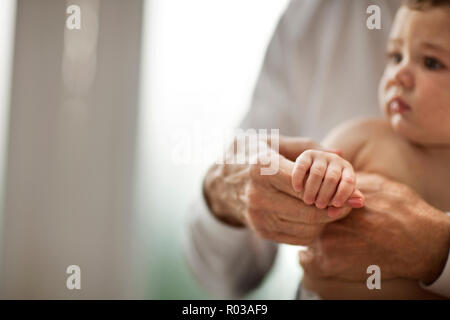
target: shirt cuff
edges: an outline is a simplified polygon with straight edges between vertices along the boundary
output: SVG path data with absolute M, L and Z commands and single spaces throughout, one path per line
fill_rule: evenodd
M 428 291 L 432 292 L 445 297 L 450 298 L 450 250 L 449 252 L 449 256 L 447 260 L 446 264 L 443 270 L 438 279 L 433 282 L 432 284 L 427 286 L 421 283 L 421 287 Z M 447 215 L 450 216 L 450 212 L 448 212 Z
M 240 244 L 243 239 L 249 236 L 251 232 L 248 228 L 242 227 L 238 227 L 232 226 L 216 218 L 209 208 L 205 199 L 202 195 L 200 200 L 196 202 L 198 215 L 199 214 L 202 225 L 207 230 L 209 234 L 213 234 L 219 243 L 226 243 L 230 245 L 235 244 Z

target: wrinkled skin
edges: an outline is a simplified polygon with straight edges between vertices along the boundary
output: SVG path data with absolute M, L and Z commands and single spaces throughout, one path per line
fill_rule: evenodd
M 387 279 L 399 277 L 420 280 L 426 283 L 431 283 L 438 277 L 445 264 L 450 244 L 450 218 L 440 211 L 430 206 L 424 201 L 409 187 L 374 174 L 368 174 L 360 173 L 357 178 L 358 186 L 366 198 L 366 203 L 364 208 L 353 210 L 345 219 L 326 225 L 320 237 L 309 246 L 308 250 L 300 253 L 300 262 L 306 273 L 317 278 L 333 278 L 352 281 L 363 280 L 367 278 L 366 267 L 373 264 L 380 266 L 382 278 Z
M 238 227 L 247 227 L 255 231 L 259 236 L 281 243 L 300 245 L 308 245 L 320 234 L 325 223 L 339 219 L 343 217 L 350 212 L 350 206 L 344 206 L 330 218 L 326 210 L 304 204 L 302 200 L 304 192 L 294 192 L 292 185 L 292 173 L 295 159 L 305 150 L 311 149 L 324 150 L 319 145 L 308 139 L 300 138 L 281 137 L 279 144 L 279 154 L 270 149 L 268 153 L 258 155 L 261 161 L 256 164 L 214 164 L 207 174 L 204 184 L 205 196 L 213 213 L 221 220 Z M 279 162 L 279 169 L 276 175 L 261 175 L 260 170 L 267 159 L 273 159 L 275 156 Z

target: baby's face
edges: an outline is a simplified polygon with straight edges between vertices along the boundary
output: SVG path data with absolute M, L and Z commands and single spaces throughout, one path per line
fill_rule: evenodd
M 450 145 L 450 6 L 444 6 L 433 8 L 428 8 L 423 11 L 412 10 L 404 6 L 397 13 L 390 35 L 388 46 L 388 62 L 379 85 L 379 101 L 382 109 L 396 132 L 417 143 L 427 145 Z

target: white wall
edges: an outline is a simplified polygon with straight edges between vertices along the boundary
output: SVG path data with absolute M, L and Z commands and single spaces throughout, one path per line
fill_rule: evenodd
M 9 111 L 10 95 L 12 64 L 12 59 L 14 44 L 14 27 L 16 8 L 16 1 L 12 0 L 4 0 L 0 2 L 0 48 L 3 48 L 0 51 L 0 203 L 1 213 L 3 213 L 4 181 L 4 175 L 6 155 L 7 132 Z M 0 214 L 0 231 L 1 229 L 2 214 Z
M 82 30 L 66 30 L 66 0 L 23 0 L 17 2 L 17 17 L 8 137 L 7 172 L 5 191 L 5 206 L 3 217 L 0 297 L 26 299 L 128 298 L 132 296 L 130 264 L 132 229 L 132 176 L 134 157 L 141 31 L 142 1 L 105 0 L 100 2 L 91 0 L 70 0 L 80 6 Z M 68 290 L 66 268 L 74 264 L 81 267 L 81 290 Z
M 137 209 L 140 215 L 141 239 L 143 245 L 141 259 L 145 260 L 152 278 L 147 292 L 153 298 L 181 298 L 201 296 L 189 274 L 184 268 L 181 249 L 179 245 L 187 207 L 194 198 L 199 196 L 201 181 L 205 170 L 217 154 L 212 145 L 208 147 L 204 162 L 192 156 L 189 163 L 179 164 L 174 161 L 181 144 L 191 142 L 193 151 L 199 151 L 198 144 L 210 142 L 216 133 L 236 126 L 247 110 L 268 41 L 280 15 L 287 4 L 286 0 L 155 0 L 145 2 L 143 56 L 139 118 L 138 177 Z M 261 296 L 275 298 L 292 298 L 297 282 L 288 276 L 300 276 L 295 252 L 281 255 L 283 261 L 290 260 L 290 267 L 281 261 L 285 272 L 279 270 Z M 184 291 L 185 286 L 193 289 Z

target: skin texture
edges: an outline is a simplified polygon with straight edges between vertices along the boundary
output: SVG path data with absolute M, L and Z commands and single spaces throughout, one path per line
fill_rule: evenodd
M 339 299 L 347 298 L 351 299 L 372 298 L 389 299 L 417 299 L 437 297 L 421 289 L 413 279 L 420 279 L 425 282 L 431 282 L 437 277 L 444 266 L 448 254 L 450 230 L 448 217 L 422 200 L 410 187 L 373 174 L 358 174 L 358 186 L 366 196 L 365 208 L 353 210 L 345 219 L 326 225 L 320 237 L 308 247 L 307 251 L 300 251 L 300 261 L 305 273 L 304 285 L 324 298 Z M 368 291 L 365 283 L 367 277 L 366 268 L 373 263 L 381 268 L 382 290 Z M 406 196 L 410 201 L 403 201 Z
M 296 160 L 292 175 L 292 182 L 294 190 L 298 192 L 304 192 L 303 200 L 305 204 L 311 205 L 315 204 L 317 208 L 321 209 L 328 208 L 328 213 L 332 218 L 335 212 L 348 201 L 356 207 L 362 207 L 364 203 L 364 196 L 358 195 L 358 191 L 355 188 L 356 181 L 354 171 L 352 166 L 349 162 L 338 155 L 320 150 L 305 150 Z
M 391 34 L 388 49 L 389 60 L 379 86 L 380 105 L 386 116 L 386 120 L 357 120 L 343 125 L 331 132 L 323 144 L 329 147 L 342 148 L 344 157 L 350 161 L 356 170 L 381 174 L 398 182 L 378 176 L 363 175 L 358 177 L 358 186 L 366 197 L 365 208 L 353 212 L 345 219 L 326 226 L 321 235 L 305 252 L 300 253 L 300 261 L 305 271 L 305 285 L 326 298 L 337 298 L 331 293 L 337 290 L 345 298 L 397 298 L 408 299 L 433 298 L 417 284 L 417 279 L 429 284 L 438 277 L 446 262 L 450 245 L 450 219 L 441 210 L 450 211 L 450 201 L 448 197 L 448 182 L 450 178 L 450 131 L 445 121 L 450 120 L 450 96 L 447 89 L 450 85 L 450 7 L 432 8 L 421 12 L 402 7 L 397 14 Z M 369 293 L 363 282 L 367 279 L 366 268 L 373 263 L 379 265 L 384 279 L 381 292 L 373 291 Z M 396 97 L 408 106 L 401 111 L 393 103 Z M 439 48 L 430 49 L 429 44 Z
M 357 188 L 363 192 L 365 197 L 365 208 L 351 211 L 349 202 L 330 218 L 326 210 L 307 205 L 302 201 L 304 194 L 294 190 L 292 175 L 296 158 L 306 150 L 324 150 L 308 139 L 281 137 L 279 155 L 275 152 L 259 156 L 265 158 L 279 157 L 280 169 L 275 176 L 260 176 L 261 164 L 232 164 L 212 165 L 204 180 L 204 193 L 210 208 L 217 218 L 233 226 L 250 228 L 262 237 L 282 243 L 309 245 L 309 249 L 301 254 L 301 263 L 305 271 L 305 284 L 325 298 L 333 298 L 333 292 L 339 292 L 334 298 L 348 298 L 363 297 L 357 287 L 367 288 L 360 283 L 368 278 L 364 268 L 371 264 L 377 264 L 381 267 L 383 279 L 387 281 L 401 277 L 400 284 L 383 283 L 385 298 L 402 298 L 403 281 L 410 291 L 411 280 L 415 281 L 413 298 L 425 298 L 431 295 L 417 288 L 417 279 L 429 283 L 438 277 L 445 263 L 450 243 L 450 222 L 443 212 L 437 208 L 448 204 L 444 198 L 436 195 L 441 191 L 449 189 L 431 179 L 426 182 L 433 192 L 426 194 L 414 177 L 408 178 L 415 172 L 408 166 L 415 164 L 406 161 L 418 160 L 418 168 L 430 168 L 427 174 L 434 177 L 445 171 L 446 162 L 441 161 L 443 138 L 448 136 L 443 120 L 445 115 L 441 109 L 446 105 L 440 103 L 446 99 L 437 87 L 448 86 L 446 75 L 429 74 L 419 62 L 425 60 L 417 58 L 410 60 L 406 49 L 406 59 L 388 68 L 380 87 L 382 94 L 381 105 L 386 107 L 392 94 L 399 94 L 416 112 L 422 112 L 422 116 L 391 114 L 388 118 L 396 135 L 418 142 L 429 142 L 437 147 L 425 151 L 421 146 L 405 147 L 404 140 L 382 139 L 390 130 L 380 130 L 379 125 L 366 126 L 356 134 L 353 127 L 349 136 L 344 128 L 330 135 L 336 138 L 325 141 L 325 145 L 334 149 L 342 149 L 342 156 L 358 170 L 365 169 L 372 175 L 357 175 Z M 411 83 L 406 82 L 414 70 L 421 78 L 413 78 L 415 86 L 419 81 L 435 93 L 427 96 L 426 91 L 408 91 Z M 432 106 L 438 116 L 434 123 L 420 105 L 430 99 L 435 99 Z M 374 155 L 385 157 L 391 171 L 368 160 Z M 404 158 L 404 162 L 389 159 L 390 150 L 397 150 Z M 376 133 L 381 135 L 375 144 L 363 143 Z M 427 140 L 427 130 L 431 130 L 433 143 Z M 424 159 L 433 161 L 430 165 L 425 165 Z M 428 117 L 425 122 L 421 117 Z
M 210 208 L 217 218 L 231 225 L 238 227 L 247 227 L 255 231 L 259 236 L 281 243 L 300 245 L 307 245 L 317 238 L 323 228 L 324 224 L 344 217 L 350 210 L 350 206 L 343 206 L 333 217 L 329 217 L 326 210 L 307 205 L 302 201 L 303 193 L 294 191 L 291 183 L 294 164 L 292 160 L 296 159 L 299 154 L 308 149 L 324 149 L 309 139 L 299 138 L 280 137 L 279 148 L 279 154 L 273 151 L 259 155 L 262 164 L 268 158 L 275 157 L 279 158 L 279 172 L 275 175 L 260 175 L 261 164 L 215 164 L 209 170 L 204 181 L 204 193 Z M 238 148 L 231 147 L 236 153 L 226 153 L 236 155 Z M 245 159 L 249 158 L 246 153 Z

